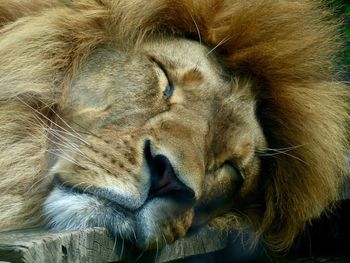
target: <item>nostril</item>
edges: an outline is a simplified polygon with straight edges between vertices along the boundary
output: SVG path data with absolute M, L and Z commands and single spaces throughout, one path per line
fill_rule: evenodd
M 158 155 L 154 158 L 153 159 L 153 163 L 154 173 L 152 173 L 153 177 L 152 175 L 151 179 L 156 181 L 160 179 L 161 181 L 165 181 L 170 175 L 168 174 L 172 173 L 172 169 L 173 169 L 169 161 L 162 155 Z
M 159 155 L 153 156 L 151 150 L 151 142 L 146 140 L 144 152 L 146 161 L 148 165 L 151 175 L 151 187 L 149 193 L 149 198 L 158 197 L 171 197 L 178 201 L 187 201 L 185 202 L 193 201 L 195 197 L 194 191 L 183 183 L 178 179 L 174 170 L 173 166 L 170 161 L 167 157 L 163 155 Z
M 164 156 L 162 155 L 158 155 L 154 157 L 150 166 L 151 170 L 151 186 L 152 190 L 155 190 L 163 188 L 168 185 L 172 183 L 173 177 L 175 177 L 174 171 L 172 166 L 168 159 Z

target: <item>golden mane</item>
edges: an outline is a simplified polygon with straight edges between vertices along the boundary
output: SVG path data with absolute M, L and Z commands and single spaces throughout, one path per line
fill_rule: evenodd
M 0 192 L 23 185 L 18 195 L 25 195 L 32 191 L 37 191 L 37 200 L 41 199 L 45 188 L 40 182 L 47 165 L 44 161 L 47 140 L 44 128 L 32 125 L 38 117 L 35 112 L 28 112 L 28 108 L 19 100 L 25 96 L 29 103 L 44 112 L 43 105 L 57 105 L 65 94 L 65 90 L 83 62 L 97 46 L 114 42 L 126 48 L 137 45 L 141 40 L 160 35 L 174 35 L 194 38 L 211 47 L 232 74 L 243 73 L 256 79 L 259 84 L 257 114 L 271 148 L 282 149 L 288 147 L 296 147 L 291 154 L 282 154 L 275 158 L 265 159 L 261 179 L 261 192 L 242 211 L 249 216 L 259 234 L 263 236 L 271 247 L 278 250 L 287 248 L 306 223 L 311 219 L 317 217 L 337 199 L 339 185 L 343 182 L 346 172 L 347 134 L 346 130 L 348 118 L 346 101 L 348 94 L 345 84 L 340 82 L 336 65 L 336 57 L 341 47 L 338 25 L 320 1 L 282 1 L 264 0 L 258 1 L 212 0 L 199 1 L 191 0 L 153 0 L 146 3 L 140 0 L 126 1 L 98 0 L 65 1 L 15 0 L 0 3 L 0 90 L 0 153 L 1 174 Z M 34 214 L 37 208 L 22 216 L 28 224 L 40 221 Z M 27 188 L 34 178 L 38 185 Z M 29 199 L 26 204 L 33 206 L 34 199 Z

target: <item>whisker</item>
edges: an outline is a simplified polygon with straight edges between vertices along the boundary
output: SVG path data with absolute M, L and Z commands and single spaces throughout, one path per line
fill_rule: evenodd
M 85 192 L 88 193 L 88 190 L 94 186 L 90 185 L 88 186 L 86 186 L 83 190 L 84 194 Z
M 308 165 L 308 163 L 300 158 L 296 156 L 289 153 L 287 153 L 295 149 L 302 147 L 304 145 L 297 145 L 299 146 L 295 146 L 283 148 L 280 149 L 285 149 L 287 150 L 283 150 L 267 148 L 269 151 L 273 151 L 275 153 L 261 152 L 261 153 L 257 151 L 257 154 L 260 156 L 268 156 L 285 155 L 291 157 L 307 165 Z
M 55 122 L 50 119 L 42 113 L 27 103 L 17 96 L 16 97 L 17 99 L 25 105 L 29 107 L 31 109 L 36 113 L 38 114 L 52 124 L 58 127 L 68 133 L 71 133 L 68 130 L 63 127 L 59 125 Z M 73 132 L 75 132 L 78 136 L 79 138 L 83 140 L 83 138 L 77 133 L 73 130 Z M 49 127 L 47 124 L 46 125 Z M 86 141 L 85 143 L 87 143 Z
M 292 147 L 276 148 L 267 148 L 263 151 L 256 150 L 256 153 L 260 156 L 264 156 L 262 155 L 269 156 L 273 156 L 289 152 L 295 149 L 301 148 L 302 147 L 306 145 L 307 144 L 300 144 L 302 145 L 290 146 Z M 273 153 L 270 153 L 271 152 Z
M 276 148 L 267 148 L 265 149 L 273 151 L 278 150 L 292 150 L 300 148 L 307 145 L 308 144 L 302 144 L 293 146 L 288 147 Z
M 83 129 L 83 131 L 79 131 L 79 133 L 93 136 L 99 139 L 103 139 L 102 138 L 89 130 L 80 124 L 74 121 L 71 122 L 73 123 L 82 129 Z
M 162 234 L 162 236 L 166 246 L 168 245 L 166 238 L 163 232 L 161 232 Z
M 137 240 L 136 234 L 134 229 L 132 229 L 134 241 L 136 242 Z
M 76 136 L 80 138 L 80 139 L 84 139 L 80 136 L 80 134 L 75 131 L 76 130 L 72 128 L 71 125 L 68 124 L 54 109 L 44 101 L 39 98 L 35 98 L 38 100 L 42 103 L 47 107 L 49 108 L 51 112 L 55 114 L 55 116 L 57 116 L 68 128 L 72 130 L 72 132 L 76 134 Z
M 76 144 L 67 139 L 67 138 L 56 132 L 51 130 L 49 130 L 49 133 L 55 137 L 53 138 L 55 138 L 64 144 L 67 148 L 72 149 L 81 154 L 81 156 L 83 156 L 87 157 L 85 153 L 82 152 Z M 53 143 L 56 144 L 58 143 L 56 143 L 52 140 Z
M 51 133 L 52 135 L 62 143 L 57 142 L 49 138 L 47 139 L 55 145 L 62 147 L 63 148 L 56 148 L 58 149 L 62 152 L 66 153 L 66 151 L 76 154 L 81 157 L 83 158 L 90 163 L 108 172 L 113 174 L 113 173 L 94 160 L 88 156 L 78 148 L 76 144 L 71 142 L 66 138 L 63 136 L 56 133 Z M 79 167 L 85 168 L 80 165 Z M 59 135 L 59 137 L 56 136 Z
M 43 170 L 41 171 L 46 171 L 45 175 L 38 180 L 33 184 L 32 183 L 31 187 L 25 192 L 28 193 L 32 190 L 43 181 L 49 177 L 49 170 Z
M 122 246 L 121 251 L 120 258 L 123 259 L 124 247 L 124 240 L 122 237 Z
M 198 25 L 195 20 L 193 16 L 192 15 L 191 13 L 190 15 L 192 20 L 194 24 L 195 25 L 199 40 L 200 45 L 202 45 L 202 40 L 200 31 Z
M 72 153 L 79 155 L 79 156 L 84 158 L 89 161 L 91 161 L 91 159 L 87 156 L 79 149 L 75 146 L 68 144 L 64 141 L 61 141 L 64 143 L 60 143 L 53 140 L 49 138 L 46 138 L 55 145 L 58 146 L 63 147 L 61 148 L 56 148 L 63 152 L 67 152 L 64 150 L 68 150 L 71 154 Z
M 240 209 L 235 208 L 231 208 L 235 213 L 246 220 L 251 224 L 253 224 L 253 223 L 248 215 L 239 210 Z M 236 218 L 235 219 L 236 221 Z
M 211 49 L 206 55 L 207 56 L 217 49 L 219 47 L 225 43 L 231 38 L 229 37 L 225 37 L 225 38 L 221 40 L 218 44 Z
M 48 152 L 58 157 L 66 160 L 78 166 L 78 167 L 82 167 L 81 166 L 78 162 L 73 159 L 67 154 L 63 151 L 60 152 L 60 153 L 49 151 Z
M 66 151 L 76 154 L 81 157 L 85 160 L 99 168 L 110 174 L 114 175 L 114 173 L 105 167 L 101 164 L 97 162 L 93 159 L 88 156 L 84 153 L 73 143 L 68 140 L 65 137 L 57 138 L 57 139 L 64 143 L 59 143 L 49 138 L 47 139 L 50 141 L 55 145 L 63 147 L 63 149 L 62 149 L 58 147 L 57 149 L 59 149 L 62 153 L 66 154 Z M 83 168 L 85 168 L 80 165 L 78 165 L 79 167 Z M 54 136 L 55 138 L 55 134 L 51 134 Z M 64 141 L 61 140 L 64 139 Z
M 73 134 L 69 132 L 62 131 L 51 127 L 47 128 L 51 130 L 52 130 L 57 133 L 61 133 L 74 138 L 77 139 L 85 144 L 89 146 L 90 146 L 92 145 L 85 140 L 81 139 L 81 137 L 78 137 Z
M 79 153 L 72 151 L 71 152 L 76 154 L 83 158 L 90 163 L 95 166 L 99 168 L 112 175 L 114 175 L 114 173 L 94 160 L 85 155 L 80 155 Z M 72 161 L 71 157 L 68 157 L 66 150 L 70 151 L 70 149 L 63 150 L 58 148 L 62 154 L 63 153 L 64 153 L 66 157 L 71 159 Z M 81 165 L 79 165 L 75 160 L 73 163 L 80 167 L 84 169 L 87 169 Z M 56 155 L 58 157 L 62 157 L 57 155 Z M 69 161 L 71 161 L 70 160 L 66 160 Z M 53 153 L 52 151 L 51 153 Z
M 117 243 L 117 238 L 114 238 L 114 243 L 110 254 L 109 257 L 110 259 L 112 257 L 115 251 Z
M 79 186 L 84 185 L 83 181 L 82 183 L 78 183 L 73 185 L 67 185 L 67 183 L 63 182 L 62 183 L 63 186 L 67 186 L 69 188 L 73 190 L 78 188 Z M 84 189 L 79 188 L 78 190 L 82 192 L 83 193 L 88 193 L 85 191 L 85 187 Z
M 159 250 L 158 237 L 156 237 L 156 255 L 154 261 L 154 263 L 156 263 L 157 262 Z
M 53 128 L 50 126 L 37 116 L 35 116 L 36 120 L 40 122 L 46 129 L 50 134 L 54 135 L 54 134 L 68 141 L 68 139 L 62 135 L 60 134 L 62 133 L 77 139 L 81 142 L 89 146 L 92 146 L 89 143 L 77 136 L 68 131 L 64 131 Z M 58 124 L 57 126 L 59 126 Z
M 56 154 L 59 153 L 64 153 L 67 157 L 68 155 L 70 159 L 75 161 L 75 164 L 79 163 L 76 161 L 71 157 L 67 154 L 67 150 L 69 153 L 73 153 L 79 155 L 79 156 L 84 158 L 90 163 L 94 164 L 95 165 L 95 163 L 94 163 L 89 159 L 85 158 L 85 156 L 79 154 L 75 152 L 70 150 L 71 149 L 66 149 L 64 150 L 59 148 L 58 147 L 56 151 L 52 150 L 46 151 L 56 156 L 57 157 L 62 157 Z M 87 169 L 81 165 L 78 165 L 78 167 L 82 168 L 83 169 Z M 60 151 L 57 151 L 58 150 Z
M 68 124 L 57 112 L 50 107 L 50 109 L 55 115 L 56 116 L 70 129 L 72 130 L 72 131 L 77 137 L 88 145 L 90 144 L 86 142 L 85 142 L 79 133 L 76 132 L 75 129 L 72 128 L 71 125 Z
M 135 262 L 136 262 L 141 259 L 145 252 L 145 250 L 143 249 L 139 256 L 136 258 Z

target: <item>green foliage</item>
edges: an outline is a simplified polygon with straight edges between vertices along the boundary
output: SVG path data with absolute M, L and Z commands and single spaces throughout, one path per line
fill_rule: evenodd
M 350 5 L 349 1 L 345 0 L 329 0 L 330 5 L 335 8 L 336 12 L 341 16 L 344 17 L 344 23 L 343 32 L 344 38 L 346 42 L 346 49 L 341 60 L 341 62 L 345 67 L 347 71 L 346 76 L 347 74 L 347 79 L 350 80 Z

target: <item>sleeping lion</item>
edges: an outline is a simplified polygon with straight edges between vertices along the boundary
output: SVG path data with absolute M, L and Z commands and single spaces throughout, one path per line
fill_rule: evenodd
M 223 230 L 250 228 L 274 250 L 286 250 L 309 221 L 332 209 L 338 197 L 339 188 L 346 177 L 347 127 L 347 107 L 348 93 L 336 66 L 336 57 L 342 46 L 338 23 L 320 0 L 247 0 L 150 0 L 7 0 L 0 2 L 0 231 L 43 225 L 60 230 L 66 230 L 97 226 L 105 227 L 115 236 L 129 241 L 141 248 L 152 248 L 182 238 L 190 230 L 208 224 Z

